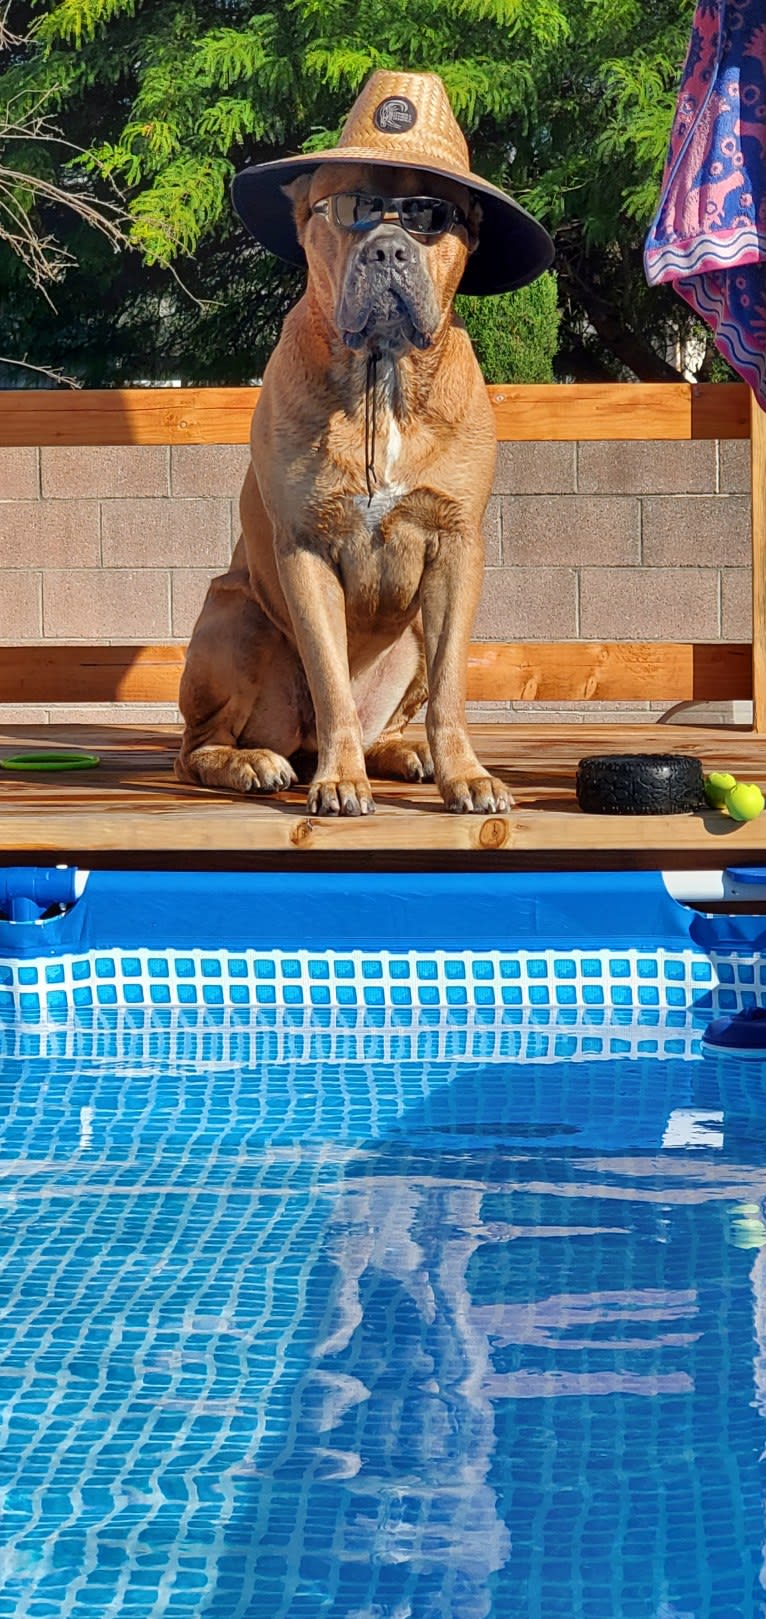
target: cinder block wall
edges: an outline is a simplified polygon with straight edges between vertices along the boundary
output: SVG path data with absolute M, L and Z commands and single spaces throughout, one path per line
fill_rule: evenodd
M 746 640 L 750 637 L 749 445 L 745 441 L 662 443 L 502 443 L 498 450 L 497 476 L 486 522 L 486 577 L 476 630 L 477 639 Z M 247 463 L 247 448 L 239 446 L 0 449 L 0 641 L 140 642 L 188 639 L 209 579 L 225 569 L 238 532 L 237 497 Z M 125 718 L 125 709 L 65 704 L 59 707 L 0 709 L 2 721 Z M 567 718 L 614 717 L 652 719 L 665 705 L 573 705 Z M 484 711 L 505 719 L 557 718 L 561 706 L 515 703 Z M 175 710 L 146 705 L 129 710 L 137 720 L 175 719 Z

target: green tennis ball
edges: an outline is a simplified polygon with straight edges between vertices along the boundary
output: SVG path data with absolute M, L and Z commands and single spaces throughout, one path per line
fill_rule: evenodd
M 704 789 L 706 801 L 713 807 L 720 808 L 724 806 L 727 792 L 736 786 L 736 779 L 731 773 L 723 771 L 713 771 L 705 777 Z
M 763 793 L 756 784 L 737 783 L 725 794 L 725 806 L 730 816 L 736 820 L 742 822 L 754 819 L 763 811 L 765 802 Z

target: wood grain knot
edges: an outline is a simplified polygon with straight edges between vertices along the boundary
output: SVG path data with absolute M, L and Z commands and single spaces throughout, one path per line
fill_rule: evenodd
M 491 817 L 484 820 L 481 826 L 478 839 L 480 847 L 487 849 L 495 849 L 502 848 L 509 839 L 509 824 L 499 817 Z
M 312 841 L 314 831 L 317 823 L 311 818 L 304 818 L 297 822 L 291 831 L 290 836 L 290 841 L 294 846 L 299 847 Z

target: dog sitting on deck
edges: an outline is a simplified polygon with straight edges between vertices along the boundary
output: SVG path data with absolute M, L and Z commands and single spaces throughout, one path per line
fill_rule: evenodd
M 290 758 L 300 751 L 318 756 L 307 804 L 310 814 L 357 815 L 374 812 L 369 775 L 436 781 L 449 811 L 482 813 L 507 810 L 513 802 L 507 786 L 481 769 L 464 724 L 468 647 L 483 576 L 482 522 L 495 470 L 495 432 L 486 389 L 466 332 L 451 311 L 456 290 L 489 294 L 524 285 L 550 265 L 553 249 L 547 231 L 506 194 L 472 174 L 467 149 L 438 76 L 380 71 L 371 76 L 350 113 L 336 149 L 247 168 L 234 180 L 233 203 L 258 241 L 286 259 L 309 264 L 307 290 L 288 316 L 265 373 L 251 434 L 251 461 L 240 500 L 242 530 L 228 573 L 212 582 L 189 647 L 179 698 L 185 726 L 176 772 L 181 780 L 234 791 L 276 792 L 297 780 Z M 404 729 L 427 697 L 426 745 L 407 740 Z

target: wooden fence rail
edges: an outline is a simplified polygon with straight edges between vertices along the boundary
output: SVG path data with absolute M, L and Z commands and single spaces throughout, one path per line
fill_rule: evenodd
M 474 642 L 469 653 L 468 696 L 470 701 L 577 701 L 658 701 L 670 704 L 703 699 L 748 699 L 751 695 L 751 648 L 744 643 L 520 643 Z M 98 703 L 128 702 L 176 704 L 185 649 L 181 644 L 154 645 L 45 645 L 0 646 L 0 704 Z
M 597 384 L 500 386 L 487 388 L 495 413 L 498 440 L 514 441 L 633 440 L 696 440 L 750 436 L 749 391 L 744 384 L 678 384 Z M 260 393 L 259 388 L 228 388 L 0 391 L 0 446 L 233 444 L 248 443 L 250 421 Z

